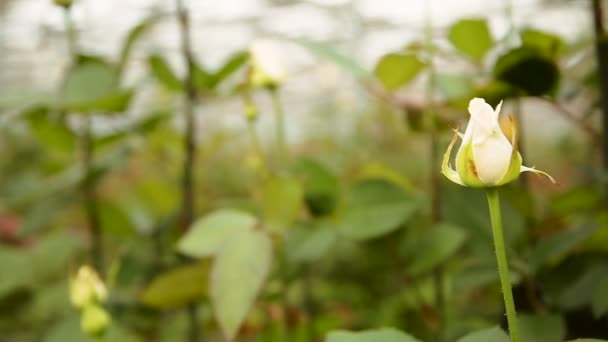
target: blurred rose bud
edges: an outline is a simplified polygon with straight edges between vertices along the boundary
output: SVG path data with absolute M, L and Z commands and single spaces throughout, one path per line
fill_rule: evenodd
M 250 82 L 253 86 L 260 87 L 275 87 L 280 85 L 284 82 L 287 73 L 281 49 L 279 44 L 277 41 L 266 39 L 254 41 L 249 49 L 251 61 L 251 67 Z
M 99 305 L 93 304 L 84 307 L 81 318 L 81 328 L 84 333 L 90 336 L 102 336 L 111 323 L 111 317 L 104 308 Z
M 85 265 L 80 267 L 75 277 L 70 280 L 70 298 L 72 303 L 76 308 L 81 309 L 89 304 L 98 303 L 103 303 L 107 298 L 107 291 L 105 285 L 101 280 L 98 275 L 91 267 Z

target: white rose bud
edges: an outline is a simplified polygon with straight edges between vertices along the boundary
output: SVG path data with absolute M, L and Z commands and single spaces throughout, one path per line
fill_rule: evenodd
M 251 61 L 251 70 L 250 81 L 253 86 L 268 87 L 273 87 L 278 86 L 283 83 L 286 77 L 287 71 L 280 46 L 278 42 L 270 39 L 261 39 L 253 42 L 249 49 Z
M 502 102 L 494 109 L 481 98 L 475 98 L 470 101 L 468 109 L 471 116 L 464 134 L 457 132 L 448 147 L 443 159 L 442 172 L 448 179 L 460 185 L 480 188 L 501 186 L 518 178 L 521 172 L 528 171 L 546 176 L 554 183 L 554 179 L 546 173 L 530 167 L 523 166 L 521 154 L 517 150 L 516 128 L 510 117 L 508 123 L 509 127 L 505 130 L 511 132 L 511 139 L 506 137 L 499 123 L 499 116 Z M 452 168 L 449 162 L 452 148 L 458 137 L 462 138 L 462 142 L 456 156 L 456 170 Z

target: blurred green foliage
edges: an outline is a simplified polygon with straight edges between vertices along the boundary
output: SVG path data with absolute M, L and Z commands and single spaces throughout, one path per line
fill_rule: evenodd
M 134 27 L 126 37 L 116 63 L 97 56 L 77 55 L 56 94 L 1 95 L 0 141 L 0 332 L 11 341 L 89 341 L 80 331 L 77 313 L 69 306 L 67 280 L 78 264 L 91 262 L 88 251 L 96 238 L 104 241 L 105 278 L 110 292 L 108 308 L 113 322 L 105 338 L 109 341 L 186 341 L 188 322 L 185 307 L 197 303 L 197 328 L 205 332 L 206 340 L 273 341 L 369 341 L 507 341 L 502 303 L 484 194 L 443 182 L 430 165 L 428 138 L 438 139 L 441 152 L 456 122 L 465 118 L 466 103 L 474 96 L 482 96 L 492 103 L 538 97 L 556 104 L 566 101 L 563 89 L 574 82 L 584 98 L 597 96 L 594 83 L 579 82 L 582 76 L 564 66 L 564 60 L 588 47 L 570 46 L 552 34 L 526 28 L 518 33 L 521 44 L 511 46 L 492 36 L 484 19 L 464 19 L 452 25 L 446 34 L 449 47 L 424 40 L 382 56 L 371 72 L 332 46 L 302 40 L 290 41 L 320 58 L 328 59 L 372 89 L 380 89 L 379 103 L 369 108 L 345 137 L 320 138 L 314 134 L 291 150 L 291 161 L 279 171 L 261 172 L 260 162 L 270 169 L 281 159 L 270 151 L 263 157 L 245 137 L 245 116 L 242 131 L 198 132 L 205 137 L 196 143 L 201 155 L 194 166 L 198 177 L 196 219 L 187 232 L 179 231 L 183 135 L 175 122 L 182 107 L 179 99 L 185 90 L 184 77 L 174 70 L 163 53 L 153 52 L 146 58 L 150 78 L 137 85 L 125 85 L 124 77 L 134 45 L 161 17 L 149 17 Z M 592 157 L 577 166 L 565 158 L 551 161 L 550 168 L 563 183 L 558 189 L 532 179 L 502 188 L 504 223 L 523 341 L 562 341 L 579 337 L 608 338 L 604 327 L 608 318 L 608 213 L 600 188 L 607 185 Z M 212 72 L 194 60 L 193 75 L 197 98 L 240 99 L 244 92 L 265 92 L 247 88 L 248 52 L 238 52 Z M 96 188 L 101 236 L 90 235 L 79 189 L 84 185 Z M 396 101 L 398 95 L 425 76 L 435 85 L 422 108 Z M 111 122 L 112 130 L 91 130 L 93 160 L 88 171 L 81 167 L 82 121 Z M 472 63 L 472 71 L 440 73 L 433 66 L 434 60 L 446 56 Z M 159 94 L 154 110 L 134 113 L 132 103 L 144 86 Z M 524 145 L 526 150 L 551 150 L 557 142 Z M 598 153 L 591 138 L 582 148 L 590 157 Z M 435 181 L 440 191 L 431 191 Z

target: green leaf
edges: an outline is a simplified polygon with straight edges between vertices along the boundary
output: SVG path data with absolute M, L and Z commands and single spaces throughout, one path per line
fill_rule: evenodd
M 470 333 L 461 338 L 456 341 L 458 342 L 508 342 L 510 341 L 509 337 L 503 330 L 498 327 L 494 327 Z
M 229 57 L 225 63 L 214 73 L 211 84 L 211 88 L 215 88 L 223 81 L 228 77 L 241 68 L 248 61 L 249 57 L 249 53 L 246 51 L 242 51 L 236 53 Z
M 372 79 L 371 73 L 352 58 L 339 52 L 331 46 L 326 44 L 300 39 L 291 40 L 319 57 L 330 61 L 334 63 L 345 71 L 355 76 L 364 80 Z
M 153 280 L 143 291 L 139 297 L 140 301 L 144 304 L 151 307 L 161 309 L 169 309 L 182 307 L 189 303 L 198 302 L 208 294 L 209 270 L 209 263 L 205 261 L 179 267 L 158 275 Z
M 565 230 L 545 238 L 538 243 L 530 252 L 528 256 L 528 260 L 530 265 L 533 270 L 537 270 L 542 266 L 563 256 L 569 252 L 593 234 L 598 228 L 598 226 L 593 224 L 588 224 Z
M 527 341 L 531 342 L 535 341 L 552 342 L 562 342 L 566 336 L 566 329 L 564 321 L 560 315 L 541 315 L 519 314 L 518 318 L 521 334 L 521 340 L 525 342 Z
M 64 102 L 69 109 L 76 111 L 82 111 L 95 110 L 99 109 L 95 105 L 107 98 L 113 96 L 117 83 L 116 77 L 114 71 L 110 65 L 104 63 L 94 62 L 87 62 L 78 65 L 71 69 L 68 73 L 64 89 Z
M 472 77 L 468 75 L 460 74 L 455 74 L 441 73 L 437 74 L 435 79 L 438 88 L 448 99 L 452 99 L 466 97 L 471 97 L 473 90 L 473 84 Z
M 150 29 L 157 23 L 159 22 L 160 16 L 154 15 L 156 16 L 149 17 L 145 19 L 132 28 L 131 28 L 123 42 L 119 57 L 118 62 L 116 66 L 116 72 L 119 79 L 124 71 L 126 64 L 136 42 Z
M 272 256 L 272 242 L 265 232 L 258 230 L 248 230 L 239 234 L 220 250 L 213 265 L 211 276 L 211 302 L 213 306 L 216 318 L 227 340 L 233 340 L 246 317 L 264 283 L 270 269 Z
M 99 201 L 98 206 L 99 214 L 103 231 L 115 236 L 126 237 L 132 236 L 137 232 L 128 214 L 123 207 L 117 205 L 109 201 Z
M 411 81 L 422 71 L 426 64 L 419 59 L 416 55 L 403 53 L 390 53 L 383 56 L 378 62 L 374 70 L 374 74 L 384 87 L 390 90 L 395 90 L 408 83 Z
M 4 91 L 0 95 L 0 109 L 21 109 L 33 106 L 54 106 L 57 102 L 56 95 L 51 93 L 38 92 L 27 89 L 20 89 L 22 90 Z
M 420 207 L 419 201 L 395 184 L 382 180 L 366 180 L 356 184 L 347 197 L 345 207 L 338 225 L 339 232 L 345 237 L 355 240 L 369 240 L 387 234 L 395 230 L 415 213 Z
M 592 211 L 602 204 L 602 195 L 595 189 L 591 187 L 577 187 L 559 194 L 551 199 L 550 208 L 556 213 L 558 213 L 563 216 L 570 214 Z
M 268 231 L 275 232 L 283 232 L 290 228 L 295 222 L 302 208 L 303 194 L 303 190 L 301 184 L 295 179 L 283 177 L 273 178 L 265 182 L 262 187 L 262 209 L 265 227 Z
M 448 37 L 451 43 L 464 55 L 471 58 L 479 63 L 488 51 L 492 48 L 494 42 L 489 30 L 486 20 L 482 19 L 462 19 L 452 25 L 449 31 Z
M 230 209 L 221 209 L 210 213 L 196 220 L 185 235 L 178 242 L 177 249 L 184 254 L 193 257 L 204 257 L 216 255 L 221 249 L 226 244 L 232 239 L 247 231 L 253 229 L 258 222 L 255 217 L 247 213 L 241 211 Z
M 395 169 L 385 164 L 378 162 L 371 162 L 365 164 L 361 169 L 357 179 L 363 180 L 366 179 L 382 179 L 400 186 L 402 188 L 407 191 L 415 192 L 416 188 L 412 182 L 401 173 Z
M 381 328 L 383 329 L 360 331 L 361 332 L 339 331 L 335 331 L 331 332 L 327 335 L 326 342 L 415 342 L 419 341 L 410 335 L 393 328 Z
M 294 165 L 293 173 L 302 180 L 304 187 L 306 205 L 311 213 L 316 216 L 321 216 L 330 214 L 335 210 L 338 199 L 338 181 L 336 177 L 331 171 L 321 164 L 311 159 L 298 159 Z
M 537 49 L 524 46 L 509 51 L 498 58 L 493 72 L 496 79 L 506 83 L 522 91 L 526 94 L 531 96 L 550 95 L 557 89 L 560 77 L 560 71 L 555 61 Z
M 436 266 L 444 262 L 452 256 L 464 243 L 466 239 L 466 233 L 462 228 L 446 223 L 442 223 L 423 232 L 421 237 L 417 238 L 414 246 L 412 246 L 413 254 L 411 257 L 412 262 L 409 264 L 408 271 L 412 276 L 415 276 L 431 270 Z
M 45 146 L 55 147 L 62 151 L 72 153 L 76 142 L 76 138 L 73 132 L 68 129 L 66 125 L 51 118 L 49 107 L 36 107 L 27 110 L 23 113 L 23 117 L 29 121 L 31 129 Z
M 522 43 L 525 46 L 536 48 L 550 56 L 555 56 L 559 54 L 564 49 L 565 45 L 561 38 L 553 34 L 537 30 L 531 29 L 525 29 L 520 32 Z
M 329 228 L 330 224 L 326 224 L 322 220 L 320 223 L 299 226 L 289 232 L 287 236 L 287 246 L 286 250 L 289 259 L 295 262 L 313 262 L 322 258 L 329 250 L 337 240 L 337 235 L 335 231 Z
M 160 55 L 152 55 L 148 57 L 148 63 L 154 77 L 169 90 L 177 92 L 181 91 L 183 87 L 182 81 L 178 78 L 164 57 Z
M 213 75 L 211 74 L 200 65 L 194 62 L 193 69 L 193 79 L 194 85 L 199 92 L 205 92 L 213 89 Z
M 608 268 L 605 263 L 599 262 L 587 266 L 581 263 L 575 264 L 571 262 L 571 267 L 576 270 L 565 274 L 561 283 L 557 284 L 554 283 L 545 285 L 547 301 L 563 310 L 575 310 L 591 304 L 596 290 L 601 280 L 603 280 L 608 271 Z M 554 288 L 558 288 L 556 292 Z
M 608 276 L 604 276 L 598 283 L 594 292 L 591 304 L 593 313 L 596 318 L 598 318 L 604 315 L 608 312 Z
M 105 97 L 99 99 L 93 102 L 88 106 L 83 108 L 88 108 L 94 110 L 115 113 L 119 112 L 123 112 L 128 108 L 134 93 L 134 89 L 126 89 L 122 90 L 116 90 L 111 94 Z

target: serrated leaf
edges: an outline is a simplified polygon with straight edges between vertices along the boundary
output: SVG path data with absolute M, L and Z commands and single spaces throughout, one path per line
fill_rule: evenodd
M 272 242 L 265 232 L 258 230 L 247 230 L 239 234 L 220 250 L 214 262 L 211 275 L 211 300 L 216 317 L 224 335 L 229 340 L 233 340 L 251 308 L 269 272 L 272 258 Z
M 341 53 L 331 46 L 326 44 L 299 39 L 294 39 L 292 41 L 304 47 L 317 56 L 330 61 L 334 63 L 345 71 L 355 76 L 364 80 L 371 79 L 372 77 L 371 73 L 362 66 L 355 60 L 345 54 Z
M 487 24 L 486 20 L 482 19 L 462 19 L 452 25 L 449 31 L 448 37 L 450 41 L 458 50 L 460 52 L 478 62 L 482 60 L 485 55 L 492 47 L 494 43 Z
M 176 248 L 183 254 L 193 257 L 204 257 L 216 255 L 224 245 L 231 239 L 235 238 L 248 231 L 252 230 L 258 221 L 254 216 L 242 211 L 231 209 L 221 209 L 210 213 L 196 220 L 185 235 L 179 241 Z
M 148 57 L 148 63 L 151 71 L 155 78 L 169 90 L 177 92 L 181 91 L 183 87 L 182 81 L 178 78 L 164 57 L 160 55 L 152 55 Z
M 413 253 L 411 257 L 412 262 L 408 265 L 408 272 L 413 276 L 415 276 L 431 270 L 436 266 L 442 263 L 451 257 L 465 242 L 466 236 L 464 229 L 447 223 L 442 223 L 427 230 L 421 233 L 424 234 L 415 241 L 417 241 L 413 247 Z
M 564 321 L 560 315 L 540 315 L 520 314 L 518 317 L 520 328 L 522 341 L 529 341 L 558 342 L 564 341 L 566 334 L 566 329 Z
M 486 329 L 470 333 L 461 338 L 456 341 L 459 342 L 490 342 L 488 341 L 497 342 L 508 342 L 510 341 L 509 337 L 503 330 L 498 327 L 494 327 L 492 328 Z
M 416 342 L 420 341 L 406 333 L 400 331 L 392 328 L 381 328 L 383 329 L 361 331 L 357 332 L 345 331 L 335 331 L 331 332 L 327 335 L 326 342 Z
M 207 295 L 209 279 L 209 262 L 199 262 L 193 264 L 179 267 L 157 275 L 140 295 L 139 298 L 142 303 L 148 306 L 160 309 L 169 309 L 182 307 L 189 303 L 198 302 Z
M 363 240 L 372 239 L 389 233 L 395 230 L 416 212 L 420 207 L 418 200 L 395 184 L 382 180 L 367 180 L 357 183 L 347 197 L 345 208 L 338 223 L 338 227 L 340 234 L 347 238 L 355 240 Z
M 426 64 L 419 59 L 416 55 L 404 53 L 390 53 L 381 57 L 374 70 L 374 74 L 386 89 L 391 90 L 395 90 L 411 81 L 422 71 Z
M 292 178 L 282 177 L 273 178 L 265 182 L 262 186 L 262 211 L 264 219 L 264 226 L 268 231 L 275 232 L 283 232 L 290 228 L 295 222 L 301 210 L 303 201 L 303 190 L 301 184 L 296 180 Z

